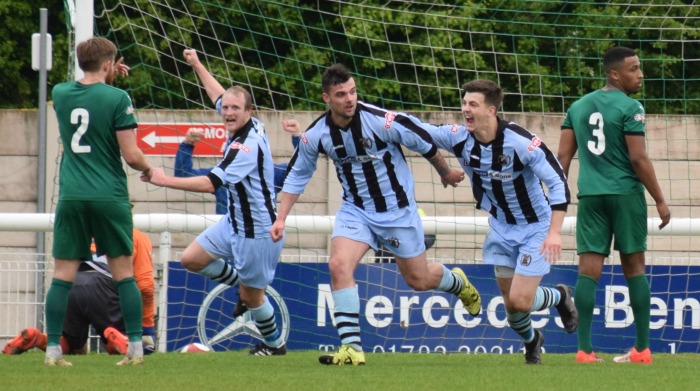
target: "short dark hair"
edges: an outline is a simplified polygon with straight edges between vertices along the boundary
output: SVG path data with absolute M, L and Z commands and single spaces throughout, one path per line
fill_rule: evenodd
M 497 110 L 501 106 L 504 96 L 502 89 L 498 84 L 490 80 L 484 79 L 477 79 L 464 84 L 462 88 L 465 94 L 468 93 L 482 93 L 485 97 L 485 101 L 487 104 L 495 106 Z
M 328 93 L 331 87 L 338 84 L 342 84 L 348 81 L 352 76 L 349 70 L 342 64 L 336 63 L 325 70 L 322 76 L 322 89 L 324 93 Z
M 602 59 L 604 70 L 607 73 L 620 63 L 624 61 L 627 57 L 633 57 L 637 55 L 632 49 L 626 47 L 618 46 L 619 47 L 614 47 L 606 51 Z
M 117 53 L 117 48 L 112 42 L 105 38 L 101 37 L 93 37 L 79 43 L 76 49 L 76 55 L 78 60 L 78 64 L 81 69 L 86 72 L 98 72 L 104 60 L 115 60 Z

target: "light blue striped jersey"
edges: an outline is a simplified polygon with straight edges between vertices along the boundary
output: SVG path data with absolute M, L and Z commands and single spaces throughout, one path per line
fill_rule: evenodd
M 526 224 L 551 220 L 551 210 L 566 210 L 570 200 L 570 193 L 561 165 L 554 155 L 538 137 L 515 123 L 498 119 L 498 127 L 496 139 L 488 144 L 483 144 L 477 141 L 464 125 L 448 125 L 432 126 L 427 128 L 437 146 L 454 154 L 471 180 L 472 189 L 477 208 L 487 211 L 501 222 L 509 224 Z M 546 195 L 542 183 L 549 189 Z
M 358 102 L 355 114 L 347 129 L 341 129 L 333 123 L 329 111 L 317 118 L 301 136 L 299 145 L 288 166 L 288 175 L 284 182 L 283 191 L 292 194 L 301 194 L 315 171 L 319 154 L 325 154 L 333 161 L 339 181 L 343 188 L 342 200 L 370 212 L 383 212 L 405 207 L 414 203 L 414 180 L 401 148 L 401 144 L 429 159 L 437 152 L 437 148 L 421 123 L 415 118 L 403 113 L 392 112 L 363 102 Z
M 274 164 L 267 136 L 265 132 L 263 123 L 252 117 L 225 145 L 224 158 L 208 175 L 215 187 L 226 186 L 228 193 L 228 212 L 225 218 L 229 218 L 235 233 L 250 238 L 261 238 L 269 236 L 269 229 L 276 219 L 276 205 L 274 199 Z M 221 106 L 217 104 L 217 112 Z

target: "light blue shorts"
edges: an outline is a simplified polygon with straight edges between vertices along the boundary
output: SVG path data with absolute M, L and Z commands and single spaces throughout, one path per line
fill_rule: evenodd
M 484 262 L 496 266 L 506 266 L 514 269 L 516 274 L 527 276 L 544 276 L 550 272 L 550 263 L 545 260 L 544 253 L 540 254 L 540 248 L 549 230 L 550 222 L 546 221 L 523 225 L 513 225 L 500 222 L 493 218 L 489 218 L 490 229 L 483 246 L 483 254 Z
M 367 212 L 349 203 L 343 202 L 336 216 L 335 226 L 331 237 L 343 237 L 366 243 L 374 249 L 378 249 L 380 245 L 386 250 L 401 258 L 410 258 L 420 255 L 425 251 L 424 234 L 421 220 L 415 204 L 400 209 L 384 212 Z
M 216 259 L 220 258 L 232 260 L 234 267 L 238 272 L 241 283 L 252 288 L 264 289 L 273 281 L 277 264 L 285 242 L 284 236 L 279 242 L 273 242 L 269 236 L 260 238 L 247 238 L 234 233 L 228 216 L 224 216 L 214 225 L 209 227 L 196 238 L 197 241 L 212 258 Z

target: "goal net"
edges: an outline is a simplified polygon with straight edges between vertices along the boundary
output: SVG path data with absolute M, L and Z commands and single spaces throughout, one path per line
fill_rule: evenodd
M 674 218 L 695 219 L 700 194 L 693 184 L 698 172 L 699 132 L 700 90 L 696 88 L 700 74 L 700 8 L 687 1 L 605 2 L 536 1 L 520 2 L 484 1 L 461 5 L 452 1 L 236 1 L 125 0 L 95 2 L 94 33 L 112 39 L 131 68 L 131 76 L 117 83 L 133 97 L 139 120 L 138 138 L 150 161 L 172 172 L 178 143 L 190 127 L 204 127 L 207 136 L 195 149 L 195 166 L 212 167 L 225 134 L 197 77 L 181 56 L 184 48 L 196 48 L 203 63 L 223 85 L 241 84 L 252 93 L 257 117 L 266 123 L 276 162 L 286 163 L 294 152 L 290 137 L 281 130 L 280 120 L 294 117 L 306 126 L 326 108 L 321 97 L 320 75 L 331 63 L 342 62 L 354 73 L 361 99 L 389 109 L 409 112 L 432 123 L 460 123 L 461 86 L 472 79 L 485 78 L 498 82 L 506 93 L 501 116 L 524 125 L 556 151 L 563 114 L 572 102 L 603 84 L 600 55 L 614 44 L 631 47 L 639 53 L 645 78 L 643 91 L 634 96 L 646 106 L 648 149 Z M 355 272 L 362 300 L 361 321 L 363 343 L 368 352 L 475 352 L 516 353 L 524 346 L 507 324 L 491 267 L 482 264 L 482 242 L 487 228 L 484 214 L 475 210 L 469 184 L 443 190 L 439 178 L 422 157 L 406 152 L 416 180 L 416 200 L 426 215 L 426 231 L 437 235 L 428 253 L 430 260 L 463 267 L 483 296 L 483 312 L 476 318 L 464 313 L 455 297 L 433 292 L 415 293 L 403 282 L 394 264 L 376 263 L 370 251 Z M 310 217 L 306 224 L 290 224 L 283 257 L 269 295 L 287 331 L 289 349 L 333 349 L 339 342 L 333 323 L 327 263 L 331 220 L 340 203 L 340 190 L 332 164 L 322 158 L 315 176 L 291 214 Z M 170 229 L 168 262 L 164 267 L 160 310 L 161 337 L 170 351 L 200 339 L 218 350 L 246 348 L 256 337 L 254 327 L 245 316 L 234 320 L 230 314 L 237 299 L 236 288 L 226 289 L 182 269 L 176 259 L 199 232 L 186 226 Z M 649 240 L 648 273 L 652 289 L 652 350 L 656 352 L 699 352 L 700 331 L 700 255 L 693 223 L 669 235 L 652 230 Z M 623 352 L 635 342 L 627 288 L 616 253 L 607 259 L 594 314 L 594 344 L 600 352 Z M 137 214 L 203 215 L 215 221 L 213 195 L 153 188 L 139 182 L 137 173 L 130 172 L 130 189 Z M 534 325 L 546 332 L 546 352 L 576 352 L 576 336 L 565 334 L 555 311 L 533 314 Z M 543 281 L 543 285 L 576 284 L 574 225 L 570 218 L 565 229 L 563 259 Z M 568 183 L 576 195 L 576 160 Z M 163 246 L 161 232 L 150 232 L 156 248 Z M 649 217 L 657 217 L 653 201 L 648 197 Z M 568 216 L 575 216 L 577 198 L 573 197 Z

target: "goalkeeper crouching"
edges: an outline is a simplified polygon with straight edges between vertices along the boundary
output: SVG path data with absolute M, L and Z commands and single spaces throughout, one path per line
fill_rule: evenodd
M 125 325 L 119 302 L 118 293 L 105 257 L 94 255 L 92 260 L 82 262 L 77 272 L 73 287 L 69 294 L 66 314 L 60 339 L 61 350 L 64 354 L 73 355 L 86 354 L 88 350 L 87 345 L 91 325 L 100 336 L 105 350 L 110 354 L 123 355 L 127 353 L 128 339 L 125 335 Z M 144 355 L 155 352 L 155 283 L 153 275 L 152 253 L 152 245 L 147 235 L 139 230 L 133 229 L 133 263 L 135 280 L 141 294 L 143 309 L 142 323 L 143 329 L 143 343 Z M 47 335 L 37 328 L 30 327 L 23 330 L 15 337 L 7 343 L 3 350 L 3 354 L 12 355 L 20 354 L 37 347 L 45 352 L 47 344 Z

